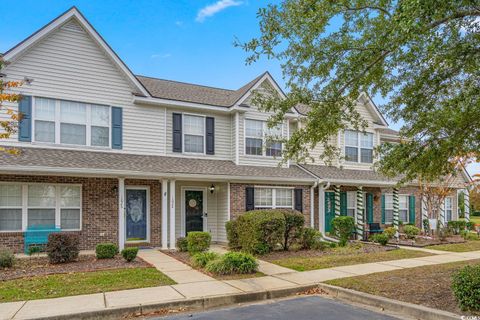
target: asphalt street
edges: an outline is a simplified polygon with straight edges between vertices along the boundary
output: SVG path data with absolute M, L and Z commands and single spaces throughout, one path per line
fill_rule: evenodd
M 265 320 L 269 319 L 282 320 L 308 320 L 312 319 L 333 320 L 367 319 L 372 320 L 388 320 L 399 319 L 384 314 L 378 313 L 340 302 L 318 296 L 307 296 L 287 300 L 277 301 L 270 303 L 255 304 L 195 313 L 181 314 L 169 317 L 155 318 L 160 319 L 178 320 L 183 319 L 202 319 L 215 320 L 223 319 L 246 320 L 254 319 Z

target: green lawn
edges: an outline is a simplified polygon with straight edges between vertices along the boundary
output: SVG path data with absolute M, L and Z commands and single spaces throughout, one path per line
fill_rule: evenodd
M 124 269 L 64 274 L 58 274 L 26 278 L 4 281 L 0 282 L 0 302 L 41 299 L 84 294 L 88 294 L 120 290 L 176 284 L 175 282 L 154 268 L 130 268 Z
M 470 215 L 470 221 L 474 222 L 476 224 L 480 224 L 480 216 L 474 216 Z
M 480 241 L 476 240 L 472 241 L 471 240 L 464 243 L 452 244 L 438 245 L 434 245 L 426 247 L 426 248 L 431 249 L 444 251 L 457 252 L 462 252 L 475 251 L 480 250 Z
M 285 267 L 298 271 L 304 271 L 342 266 L 374 262 L 422 257 L 432 255 L 424 252 L 402 249 L 381 252 L 361 253 L 350 252 L 349 248 L 334 248 L 340 254 L 331 254 L 315 257 L 308 257 L 302 256 L 300 251 L 298 256 L 271 261 L 276 264 Z

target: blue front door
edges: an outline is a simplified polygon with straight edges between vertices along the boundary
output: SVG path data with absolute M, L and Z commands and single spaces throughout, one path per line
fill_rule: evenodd
M 147 189 L 126 189 L 126 241 L 140 241 L 147 240 Z

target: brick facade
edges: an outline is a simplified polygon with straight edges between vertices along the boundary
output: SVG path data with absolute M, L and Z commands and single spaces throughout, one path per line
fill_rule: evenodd
M 82 184 L 82 231 L 70 231 L 80 235 L 80 249 L 94 249 L 97 243 L 108 242 L 118 243 L 118 180 L 114 178 L 90 178 L 74 177 L 7 175 L 0 175 L 0 182 L 37 183 Z M 161 182 L 154 180 L 142 180 L 126 179 L 124 185 L 146 186 L 150 186 L 150 242 L 142 245 L 160 246 L 161 232 Z M 24 247 L 23 242 L 23 232 L 0 232 L 0 247 L 7 247 L 16 252 L 22 252 Z
M 245 212 L 246 201 L 245 196 L 246 193 L 245 190 L 246 187 L 254 187 L 254 184 L 230 183 L 230 217 L 232 220 L 236 219 L 240 215 Z M 310 226 L 311 209 L 310 192 L 310 186 L 295 186 L 295 188 L 302 188 L 303 204 L 303 213 L 305 217 L 305 225 Z M 289 185 L 273 185 L 269 184 L 267 185 L 262 185 L 260 186 L 282 187 Z M 257 186 L 260 184 L 255 184 Z

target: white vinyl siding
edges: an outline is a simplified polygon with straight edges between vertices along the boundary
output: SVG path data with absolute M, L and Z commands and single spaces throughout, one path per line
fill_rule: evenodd
M 32 184 L 15 184 L 5 183 L 0 185 L 0 231 L 6 232 L 11 231 L 25 231 L 27 228 L 38 225 L 47 225 L 60 227 L 64 231 L 68 231 L 81 230 L 82 213 L 81 206 L 81 193 L 82 187 L 79 185 L 43 184 L 38 183 Z

